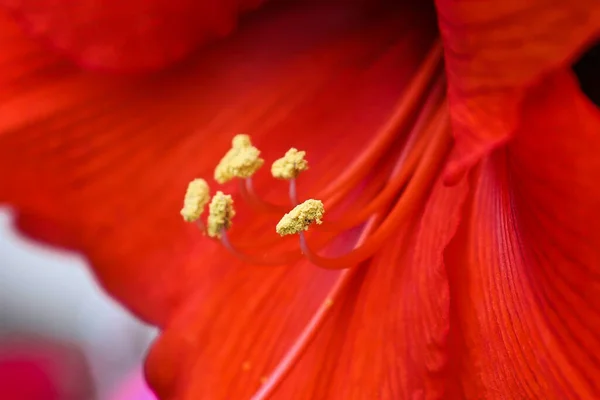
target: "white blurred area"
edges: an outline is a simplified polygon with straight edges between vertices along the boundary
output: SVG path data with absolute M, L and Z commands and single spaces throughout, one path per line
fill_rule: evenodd
M 107 399 L 139 369 L 148 345 L 156 333 L 155 329 L 141 323 L 102 291 L 87 268 L 85 260 L 80 256 L 41 245 L 22 236 L 11 227 L 12 216 L 9 209 L 0 207 L 0 337 L 33 334 L 64 340 L 78 345 L 88 358 L 100 400 Z

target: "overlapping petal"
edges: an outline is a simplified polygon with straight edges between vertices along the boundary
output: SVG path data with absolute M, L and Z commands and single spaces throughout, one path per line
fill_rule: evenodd
M 451 187 L 444 186 L 440 177 L 425 207 L 416 212 L 413 219 L 404 224 L 396 236 L 385 245 L 374 260 L 365 265 L 349 288 L 344 300 L 334 306 L 331 324 L 325 327 L 314 347 L 300 365 L 294 376 L 298 380 L 307 375 L 305 385 L 315 387 L 311 398 L 352 399 L 402 399 L 421 398 L 442 399 L 459 398 L 453 369 L 456 356 L 453 346 L 454 334 L 451 330 L 451 301 L 443 255 L 444 249 L 455 233 L 462 213 L 462 205 L 468 190 L 467 182 Z M 292 392 L 293 382 L 287 382 L 283 389 Z M 282 391 L 282 399 L 287 397 Z
M 458 328 L 463 334 L 461 371 L 462 383 L 468 398 L 545 398 L 549 399 L 596 398 L 600 392 L 596 377 L 600 372 L 600 361 L 597 356 L 600 345 L 600 258 L 599 213 L 600 195 L 597 184 L 600 168 L 597 151 L 600 146 L 600 112 L 580 91 L 576 80 L 567 71 L 546 76 L 524 98 L 520 125 L 513 140 L 507 148 L 496 151 L 473 175 L 474 188 L 465 220 L 447 254 L 452 294 L 456 299 Z
M 455 180 L 487 152 L 514 136 L 520 122 L 521 102 L 529 87 L 539 81 L 547 73 L 558 68 L 568 68 L 578 55 L 600 38 L 600 3 L 594 0 L 576 0 L 572 1 L 538 0 L 525 2 L 518 0 L 501 1 L 489 0 L 437 0 L 438 18 L 444 42 L 454 134 L 457 140 L 457 151 L 453 161 L 448 168 L 448 179 Z

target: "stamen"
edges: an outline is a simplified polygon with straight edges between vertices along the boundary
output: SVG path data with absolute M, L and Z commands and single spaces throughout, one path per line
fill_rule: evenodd
M 249 178 L 264 164 L 264 160 L 260 157 L 260 151 L 256 147 L 252 146 L 249 136 L 240 134 L 235 136 L 232 141 L 232 147 L 221 160 L 214 171 L 214 177 L 217 182 L 221 184 L 225 183 L 235 178 Z
M 297 234 L 307 230 L 310 225 L 314 223 L 318 224 L 322 224 L 322 218 L 324 214 L 324 208 L 323 203 L 319 200 L 309 199 L 293 208 L 289 213 L 285 214 L 276 226 L 276 232 L 282 236 L 293 234 Z
M 283 157 L 277 160 L 272 164 L 271 173 L 276 178 L 290 181 L 289 192 L 290 200 L 293 206 L 298 205 L 296 183 L 296 179 L 299 173 L 308 169 L 308 163 L 305 159 L 306 152 L 291 148 Z M 266 201 L 256 194 L 253 184 L 253 180 L 250 176 L 240 183 L 240 192 L 242 196 L 248 203 L 259 211 L 277 213 L 285 212 L 287 208 L 283 206 Z
M 294 206 L 298 205 L 299 201 L 298 202 L 297 187 L 297 183 L 295 178 L 289 180 L 289 187 L 288 191 L 291 204 Z
M 265 248 L 265 251 L 260 252 L 254 247 L 254 251 L 263 254 L 248 254 L 241 250 L 232 243 L 227 233 L 226 229 L 222 229 L 220 233 L 220 239 L 223 246 L 232 254 L 237 258 L 250 265 L 260 266 L 258 265 L 267 266 L 271 266 L 288 265 L 292 262 L 294 262 L 301 258 L 301 254 L 299 250 L 289 251 L 277 254 L 270 254 L 272 247 Z
M 206 224 L 200 219 L 199 219 L 195 221 L 196 225 L 201 232 L 205 234 L 206 234 L 206 229 L 207 231 Z
M 235 211 L 233 207 L 233 200 L 231 195 L 225 195 L 223 192 L 219 191 L 213 196 L 209 206 L 209 215 L 207 221 L 207 235 L 213 238 L 220 238 L 225 231 L 231 227 L 232 219 L 235 215 Z
M 377 133 L 366 149 L 355 159 L 354 163 L 346 169 L 329 185 L 316 196 L 325 200 L 336 194 L 349 192 L 358 182 L 364 179 L 371 167 L 381 158 L 381 154 L 388 149 L 393 140 L 397 138 L 399 133 L 411 122 L 415 112 L 422 103 L 430 87 L 433 83 L 437 72 L 441 70 L 443 52 L 441 43 L 439 41 L 435 43 L 402 97 L 396 106 L 396 110 L 385 124 Z
M 338 221 L 328 221 L 324 224 L 324 228 L 328 229 L 343 230 L 358 225 L 379 209 L 389 204 L 406 184 L 414 172 L 426 149 L 428 144 L 432 140 L 436 140 L 435 133 L 437 127 L 436 120 L 440 114 L 445 112 L 444 105 L 439 104 L 440 97 L 443 93 L 443 85 L 439 85 L 439 90 L 429 100 L 412 129 L 407 143 L 404 149 L 395 165 L 388 182 L 382 191 L 377 194 L 368 204 L 350 212 L 342 219 Z M 328 209 L 334 207 L 338 198 L 333 197 L 326 205 Z M 432 112 L 437 107 L 437 113 Z
M 186 221 L 195 221 L 210 237 L 219 238 L 223 246 L 236 257 L 251 265 L 290 265 L 303 255 L 316 266 L 328 269 L 342 269 L 336 282 L 300 335 L 271 374 L 263 378 L 264 384 L 251 400 L 263 400 L 272 394 L 310 344 L 358 269 L 353 267 L 371 258 L 386 240 L 403 224 L 410 220 L 425 202 L 451 144 L 447 111 L 442 103 L 445 86 L 441 73 L 442 59 L 442 47 L 438 40 L 434 45 L 396 106 L 394 112 L 377 133 L 363 152 L 339 175 L 315 197 L 323 200 L 310 199 L 299 204 L 296 181 L 300 173 L 308 168 L 305 152 L 292 148 L 271 165 L 272 177 L 289 181 L 288 196 L 294 208 L 283 216 L 276 226 L 276 232 L 281 236 L 299 234 L 299 248 L 292 251 L 283 241 L 276 246 L 258 244 L 253 235 L 250 248 L 245 243 L 234 245 L 230 239 L 228 232 L 235 214 L 232 197 L 218 191 L 210 202 L 207 226 L 203 225 L 199 218 L 208 201 L 208 186 L 190 183 L 181 214 Z M 252 176 L 264 163 L 259 150 L 253 146 L 248 135 L 236 135 L 232 141 L 232 146 L 215 169 L 214 175 L 217 182 L 224 183 L 238 177 L 242 197 L 252 206 L 260 211 L 281 212 L 290 209 L 262 199 L 255 191 Z M 340 232 L 366 221 L 358 243 L 346 254 L 330 257 L 317 254 Z M 339 221 L 325 221 L 326 233 L 310 238 L 313 248 L 308 244 L 306 231 L 311 224 L 321 224 L 326 203 L 328 209 L 343 204 L 338 210 L 346 215 Z M 244 371 L 250 370 L 251 362 L 245 361 L 241 366 Z M 397 143 L 404 146 L 400 153 Z M 392 170 L 390 161 L 396 161 Z
M 299 230 L 300 246 L 305 256 L 314 264 L 327 269 L 342 269 L 351 267 L 371 257 L 381 246 L 386 239 L 397 230 L 398 226 L 405 222 L 411 214 L 425 199 L 429 189 L 434 182 L 434 178 L 448 151 L 451 143 L 451 138 L 449 130 L 449 123 L 447 113 L 443 112 L 441 117 L 436 119 L 436 139 L 431 142 L 407 187 L 405 191 L 378 229 L 369 238 L 365 243 L 345 255 L 336 257 L 324 257 L 314 252 L 309 246 L 303 231 Z
M 195 179 L 189 183 L 187 189 L 184 199 L 184 205 L 180 212 L 183 218 L 187 222 L 193 222 L 199 219 L 210 199 L 210 193 L 208 183 L 203 179 Z
M 232 147 L 241 149 L 243 148 L 247 148 L 252 146 L 251 141 L 249 135 L 243 134 L 238 134 L 233 137 L 232 142 Z
M 351 281 L 358 269 L 354 268 L 342 271 L 322 303 L 283 358 L 257 392 L 252 396 L 251 400 L 265 400 L 271 396 L 291 370 L 295 363 L 304 353 L 315 338 L 320 328 L 327 319 L 330 314 L 332 307 Z M 380 220 L 383 215 L 379 214 L 372 217 L 367 223 L 356 244 L 357 247 L 362 244 Z
M 262 212 L 271 213 L 277 213 L 279 214 L 286 211 L 287 207 L 269 202 L 260 197 L 255 191 L 252 176 L 247 178 L 239 181 L 239 187 L 240 193 L 244 200 L 258 211 Z
M 404 184 L 414 170 L 426 146 L 427 142 L 432 135 L 431 122 L 434 116 L 439 110 L 439 108 L 445 96 L 445 80 L 442 74 L 440 75 L 420 112 L 408 135 L 408 139 L 400 156 L 393 169 L 392 176 L 397 176 L 392 186 L 391 182 L 386 188 L 384 192 L 379 194 L 371 203 L 367 208 L 362 207 L 355 213 L 353 213 L 349 220 L 345 218 L 343 227 L 348 228 L 361 222 L 393 197 Z M 331 209 L 340 203 L 348 194 L 342 191 L 334 194 L 324 201 L 327 208 Z M 340 225 L 331 221 L 326 224 L 339 226 Z
M 308 169 L 308 162 L 304 159 L 306 152 L 304 151 L 299 151 L 295 148 L 290 148 L 283 157 L 275 161 L 272 165 L 271 172 L 273 177 L 280 179 L 288 180 L 296 178 L 299 174 L 299 173 Z

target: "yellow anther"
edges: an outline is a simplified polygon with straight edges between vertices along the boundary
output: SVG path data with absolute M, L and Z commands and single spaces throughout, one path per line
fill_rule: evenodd
M 295 148 L 290 148 L 283 157 L 275 161 L 272 165 L 271 172 L 273 177 L 287 180 L 292 179 L 297 177 L 299 173 L 308 169 L 308 162 L 304 159 L 306 152 L 304 151 L 299 151 Z
M 260 152 L 256 147 L 252 146 L 249 136 L 240 134 L 235 136 L 232 141 L 232 147 L 221 160 L 214 171 L 214 177 L 217 182 L 223 184 L 235 178 L 247 178 L 251 176 L 263 165 L 264 161 L 260 156 Z
M 197 220 L 203 212 L 210 199 L 209 187 L 207 183 L 204 179 L 195 179 L 189 183 L 184 199 L 184 205 L 180 212 L 184 220 L 188 222 L 192 222 Z
M 323 203 L 319 200 L 309 199 L 295 207 L 288 213 L 284 215 L 277 225 L 276 228 L 277 233 L 282 236 L 299 233 L 308 229 L 309 225 L 313 223 L 321 224 L 324 213 L 324 208 Z
M 225 195 L 223 192 L 219 191 L 213 196 L 209 206 L 209 215 L 207 221 L 207 235 L 214 238 L 220 238 L 222 229 L 229 229 L 232 223 L 232 219 L 235 215 L 235 211 L 233 207 L 233 198 L 229 195 Z
M 243 134 L 237 134 L 232 140 L 232 147 L 235 148 L 241 148 L 250 147 L 251 145 L 251 140 L 249 135 Z

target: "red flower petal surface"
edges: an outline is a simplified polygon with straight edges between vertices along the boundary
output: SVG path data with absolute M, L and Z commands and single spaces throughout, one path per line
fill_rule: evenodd
M 440 178 L 426 206 L 389 241 L 371 262 L 358 271 L 342 301 L 333 305 L 332 315 L 308 352 L 277 393 L 277 399 L 314 398 L 341 399 L 405 399 L 430 398 L 450 399 L 459 398 L 452 369 L 455 358 L 450 321 L 451 308 L 448 283 L 443 258 L 443 251 L 456 231 L 468 188 L 465 181 L 452 187 L 444 186 Z M 304 396 L 295 397 L 300 390 Z
M 337 273 L 312 268 L 306 263 L 284 269 L 262 269 L 243 264 L 210 243 L 193 227 L 185 225 L 178 214 L 187 182 L 195 176 L 209 176 L 234 133 L 249 132 L 270 162 L 292 146 L 308 150 L 312 168 L 301 177 L 300 193 L 310 193 L 338 174 L 387 116 L 430 45 L 434 31 L 433 21 L 409 10 L 370 14 L 346 5 L 305 5 L 267 10 L 241 28 L 239 34 L 202 53 L 196 61 L 173 71 L 139 81 L 102 83 L 97 90 L 85 91 L 98 77 L 85 73 L 69 92 L 75 97 L 38 113 L 36 105 L 64 88 L 40 77 L 60 64 L 44 63 L 30 109 L 21 107 L 0 135 L 0 200 L 18 205 L 21 228 L 42 239 L 58 238 L 61 244 L 81 250 L 91 259 L 100 279 L 109 291 L 146 319 L 167 327 L 148 363 L 152 383 L 162 394 L 203 395 L 215 398 L 237 398 L 258 389 L 261 375 L 268 372 L 280 359 L 330 287 Z M 273 222 L 261 219 L 253 224 L 250 212 L 242 206 L 234 226 L 273 228 Z M 259 192 L 284 195 L 285 184 L 274 185 L 264 171 L 256 178 Z M 72 68 L 58 69 L 59 81 L 72 79 Z M 10 101 L 23 95 L 11 79 L 5 85 L 12 88 Z M 250 362 L 249 372 L 243 375 L 242 364 Z
M 447 171 L 449 180 L 453 180 L 488 151 L 507 140 L 515 134 L 522 110 L 520 104 L 529 86 L 541 79 L 544 74 L 560 66 L 568 67 L 576 56 L 595 40 L 600 39 L 600 3 L 595 0 L 574 0 L 570 1 L 540 0 L 525 1 L 517 0 L 500 1 L 494 0 L 436 0 L 439 22 L 444 42 L 450 101 L 454 132 L 457 142 L 457 152 Z
M 499 149 L 473 173 L 474 191 L 471 197 L 468 217 L 462 225 L 447 254 L 452 297 L 456 299 L 458 328 L 464 335 L 459 349 L 461 382 L 468 398 L 535 398 L 554 399 L 599 398 L 600 388 L 597 378 L 600 373 L 600 234 L 600 192 L 597 182 L 600 171 L 600 160 L 597 155 L 600 144 L 600 112 L 580 91 L 576 80 L 567 72 L 558 72 L 542 79 L 524 98 L 520 125 L 514 139 L 506 149 Z
M 31 34 L 42 38 L 55 48 L 81 64 L 88 67 L 120 71 L 153 70 L 180 60 L 199 46 L 216 37 L 226 36 L 234 30 L 238 17 L 242 12 L 262 4 L 264 0 L 105 0 L 101 1 L 87 0 L 0 0 L 0 5 L 7 7 Z
M 459 388 L 452 368 L 457 357 L 452 348 L 455 333 L 450 331 L 450 306 L 449 290 L 442 253 L 457 229 L 468 188 L 466 182 L 447 188 L 440 179 L 422 214 L 418 213 L 377 255 L 354 274 L 341 301 L 333 305 L 332 314 L 318 333 L 315 340 L 274 394 L 273 399 L 387 399 L 410 398 L 456 398 Z M 236 292 L 216 293 L 202 299 L 211 302 L 210 306 L 196 304 L 179 316 L 160 339 L 150 355 L 149 366 L 155 365 L 149 377 L 171 383 L 177 379 L 184 388 L 178 392 L 169 386 L 168 393 L 179 392 L 180 399 L 191 399 L 203 396 L 211 398 L 250 398 L 251 391 L 240 391 L 244 386 L 257 389 L 261 376 L 265 378 L 290 344 L 289 340 L 302 328 L 309 315 L 306 302 L 322 301 L 324 290 L 315 290 L 316 286 L 325 283 L 324 275 L 319 283 L 308 265 L 299 265 L 287 271 L 285 277 L 267 271 L 263 285 L 241 284 L 235 286 Z M 313 295 L 308 298 L 286 283 L 292 273 L 306 280 L 304 284 Z M 287 302 L 273 306 L 271 295 L 280 298 L 282 292 L 286 292 Z M 199 310 L 213 310 L 199 320 Z M 221 308 L 211 305 L 214 300 Z M 241 323 L 232 323 L 233 317 Z M 247 298 L 245 306 L 239 306 Z

